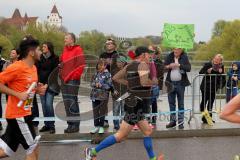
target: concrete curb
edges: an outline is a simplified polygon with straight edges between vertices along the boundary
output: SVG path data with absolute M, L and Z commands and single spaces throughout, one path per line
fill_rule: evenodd
M 185 130 L 174 130 L 174 129 L 163 131 L 154 131 L 152 135 L 153 138 L 181 138 L 204 137 L 211 137 L 230 136 L 240 136 L 240 128 L 232 128 L 230 129 L 205 129 Z M 41 141 L 52 141 L 71 140 L 86 140 L 86 141 L 90 140 L 94 137 L 97 137 L 97 135 L 92 135 L 88 133 L 73 133 L 71 134 L 44 134 L 40 136 L 42 136 Z M 133 131 L 128 137 L 128 139 L 141 139 L 143 136 L 141 132 L 137 131 Z M 113 132 L 109 132 L 101 136 L 101 138 L 107 137 L 109 135 L 113 134 Z

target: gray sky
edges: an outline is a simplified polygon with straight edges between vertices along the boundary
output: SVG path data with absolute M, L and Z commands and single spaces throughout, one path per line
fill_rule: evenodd
M 239 11 L 240 1 L 238 0 L 0 0 L 0 16 L 11 17 L 15 8 L 19 8 L 22 15 L 27 12 L 29 16 L 38 16 L 42 21 L 46 20 L 46 17 L 50 14 L 53 4 L 56 4 L 61 16 L 63 17 L 63 25 L 67 27 L 69 31 L 79 34 L 82 31 L 96 29 L 107 34 L 112 34 L 123 37 L 134 37 L 150 35 L 160 35 L 162 31 L 164 23 L 180 23 L 184 24 L 186 23 L 195 24 L 195 41 L 207 41 L 210 39 L 213 26 L 216 21 L 220 19 L 229 20 L 239 19 L 240 17 Z

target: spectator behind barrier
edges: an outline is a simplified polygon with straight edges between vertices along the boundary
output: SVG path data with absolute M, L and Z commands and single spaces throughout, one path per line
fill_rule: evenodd
M 117 51 L 117 46 L 116 41 L 112 38 L 108 38 L 106 41 L 104 46 L 105 52 L 102 53 L 99 57 L 99 59 L 103 59 L 106 63 L 106 68 L 111 74 L 113 76 L 117 73 L 116 60 L 119 54 Z M 105 120 L 104 123 L 104 127 L 107 128 L 109 127 L 108 120 Z M 114 107 L 114 102 L 113 104 L 113 109 Z M 109 96 L 108 99 L 109 101 Z
M 178 120 L 176 117 L 176 113 L 171 113 L 170 117 L 170 123 L 166 125 L 166 128 L 171 128 L 176 126 L 178 121 L 179 130 L 184 128 L 184 111 L 183 113 L 184 107 L 184 97 L 185 87 L 190 85 L 186 72 L 190 72 L 191 68 L 191 64 L 190 63 L 187 55 L 182 48 L 175 48 L 166 58 L 164 63 L 165 67 L 168 71 L 166 79 L 166 85 L 168 89 L 168 99 L 170 110 L 172 112 L 176 111 L 176 97 L 178 101 L 178 111 L 182 111 L 178 113 Z
M 228 76 L 227 86 L 227 90 L 226 101 L 228 102 L 234 97 L 238 94 L 238 81 L 240 78 L 240 72 L 239 68 L 240 70 L 239 62 L 233 62 L 231 66 L 232 66 L 230 70 L 229 70 L 227 74 Z
M 153 45 L 151 45 L 148 47 L 151 52 L 152 50 L 152 59 L 154 63 L 156 70 L 156 77 L 158 80 L 158 85 L 153 86 L 152 89 L 152 97 L 151 101 L 152 109 L 152 113 L 156 113 L 158 112 L 157 99 L 159 97 L 159 93 L 161 89 L 162 90 L 164 74 L 164 67 L 163 63 L 161 59 L 161 55 L 160 51 L 158 47 Z M 151 125 L 152 123 L 153 128 L 155 128 L 157 116 L 152 116 L 151 121 Z
M 221 76 L 221 74 L 225 74 L 224 73 L 223 56 L 220 54 L 216 54 L 218 55 L 215 55 L 211 62 L 208 62 L 204 64 L 204 65 L 199 72 L 199 74 L 205 74 L 205 75 L 202 80 L 200 87 L 200 88 L 202 95 L 202 99 L 200 105 L 200 111 L 203 112 L 206 107 L 209 112 L 213 111 L 212 110 L 214 101 L 216 96 L 216 91 L 217 93 L 218 89 L 223 88 L 225 85 L 225 76 Z M 202 122 L 206 124 L 207 122 L 206 118 L 203 116 L 202 118 Z M 210 113 L 211 118 L 212 117 L 212 113 Z
M 94 134 L 95 133 L 103 134 L 104 132 L 104 121 L 108 111 L 108 99 L 110 90 L 113 90 L 112 79 L 111 75 L 107 69 L 106 68 L 106 61 L 100 59 L 96 67 L 96 72 L 93 76 L 91 82 L 91 86 L 92 90 L 90 96 L 92 103 L 94 119 L 94 127 L 92 131 L 90 133 Z
M 38 71 L 39 82 L 44 84 L 48 84 L 48 80 L 50 75 L 55 68 L 57 68 L 57 67 L 59 63 L 59 58 L 54 52 L 54 47 L 52 43 L 50 42 L 44 42 L 42 45 L 42 49 L 43 53 L 40 58 L 40 61 L 36 64 Z M 42 106 L 43 114 L 44 117 L 54 117 L 54 111 L 53 104 L 54 96 L 57 94 L 48 87 L 46 92 L 45 95 L 41 96 L 40 97 Z M 38 131 L 43 132 L 49 131 L 51 135 L 52 134 L 55 133 L 55 128 L 54 121 L 44 121 L 44 126 Z
M 85 60 L 83 52 L 83 50 L 79 45 L 75 45 L 76 39 L 75 35 L 72 33 L 67 33 L 64 40 L 65 46 L 63 51 L 60 57 L 59 73 L 62 81 L 61 89 L 67 117 L 75 117 L 79 119 L 80 118 L 78 100 L 78 92 L 80 84 L 80 79 L 84 69 L 85 65 Z M 64 131 L 64 133 L 70 133 L 79 132 L 79 130 L 80 120 L 68 120 L 67 122 L 68 126 Z

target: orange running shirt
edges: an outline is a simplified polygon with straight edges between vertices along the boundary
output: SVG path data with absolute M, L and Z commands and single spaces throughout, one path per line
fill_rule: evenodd
M 0 73 L 0 83 L 7 84 L 9 88 L 15 91 L 20 92 L 26 92 L 32 83 L 38 81 L 37 72 L 36 66 L 30 67 L 25 63 L 22 61 L 17 61 L 6 68 L 6 70 Z M 25 117 L 23 116 L 31 115 L 32 100 L 35 93 L 35 89 L 30 95 L 28 100 L 27 100 L 23 103 L 21 107 L 18 107 L 17 104 L 18 104 L 20 100 L 16 97 L 11 95 L 8 96 L 8 100 L 6 108 L 5 118 L 11 119 L 16 118 Z

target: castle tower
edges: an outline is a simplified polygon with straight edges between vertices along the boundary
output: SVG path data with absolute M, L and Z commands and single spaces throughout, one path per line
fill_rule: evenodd
M 50 25 L 54 25 L 58 27 L 61 27 L 62 25 L 62 16 L 60 16 L 60 15 L 56 6 L 57 5 L 54 5 L 50 14 L 51 15 L 47 17 L 47 21 Z

